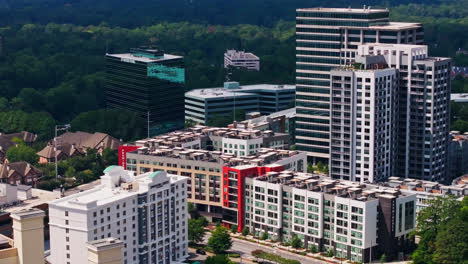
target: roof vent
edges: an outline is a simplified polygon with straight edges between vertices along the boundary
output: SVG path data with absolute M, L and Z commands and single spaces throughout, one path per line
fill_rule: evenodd
M 239 82 L 224 82 L 224 88 L 227 89 L 239 89 L 240 87 Z

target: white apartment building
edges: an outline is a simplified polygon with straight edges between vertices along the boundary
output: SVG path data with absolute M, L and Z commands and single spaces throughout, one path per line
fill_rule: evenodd
M 448 168 L 448 149 L 450 138 L 450 88 L 451 58 L 428 57 L 428 46 L 400 44 L 366 44 L 358 47 L 358 54 L 366 60 L 377 60 L 398 71 L 399 77 L 397 119 L 397 145 L 396 169 L 394 175 L 410 178 L 450 183 L 451 178 L 447 176 Z
M 134 176 L 134 172 L 126 171 L 121 167 L 111 166 L 104 171 L 105 175 L 101 177 L 101 184 L 91 189 L 56 200 L 49 203 L 49 218 L 51 249 L 51 255 L 49 259 L 52 264 L 78 264 L 87 263 L 88 257 L 86 247 L 87 242 L 111 237 L 116 238 L 125 243 L 122 252 L 122 263 L 129 264 L 157 263 L 162 264 L 177 263 L 185 259 L 187 255 L 187 222 L 186 177 L 171 175 L 161 171 Z
M 394 188 L 382 187 L 374 185 L 365 185 L 355 182 L 331 179 L 323 175 L 316 175 L 284 171 L 282 172 L 269 172 L 264 177 L 246 178 L 245 187 L 246 208 L 245 213 L 245 224 L 255 235 L 259 236 L 263 233 L 268 234 L 269 239 L 276 241 L 291 241 L 292 237 L 296 236 L 302 240 L 306 249 L 315 246 L 322 251 L 333 249 L 337 256 L 359 262 L 368 262 L 371 256 L 375 259 L 384 253 L 390 258 L 396 258 L 400 252 L 408 250 L 411 243 L 408 238 L 409 233 L 415 229 L 415 212 L 416 194 L 405 194 Z
M 258 57 L 252 53 L 248 52 L 232 50 L 227 50 L 224 54 L 224 68 L 228 68 L 229 66 L 236 67 L 245 68 L 249 70 L 254 70 L 259 71 L 260 69 L 260 61 L 259 57 Z
M 392 175 L 395 158 L 396 130 L 396 117 L 398 82 L 397 71 L 391 68 L 381 69 L 375 69 L 377 64 L 368 65 L 364 64 L 357 69 L 348 67 L 335 69 L 330 72 L 331 91 L 331 122 L 330 174 L 332 178 L 362 182 L 367 181 L 373 182 L 385 180 Z

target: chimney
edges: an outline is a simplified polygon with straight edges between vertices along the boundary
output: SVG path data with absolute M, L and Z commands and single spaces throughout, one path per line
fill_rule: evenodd
M 122 250 L 124 243 L 116 238 L 106 238 L 108 239 L 103 239 L 87 242 L 88 254 L 88 264 L 122 264 Z
M 44 211 L 37 209 L 27 209 L 11 214 L 11 218 L 13 219 L 13 227 L 14 245 L 18 252 L 18 264 L 36 264 L 45 263 L 44 252 L 44 218 L 45 214 Z

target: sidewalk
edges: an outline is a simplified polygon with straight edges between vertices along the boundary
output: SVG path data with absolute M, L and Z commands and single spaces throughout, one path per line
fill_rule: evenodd
M 304 249 L 295 249 L 290 246 L 284 246 L 279 242 L 275 242 L 267 240 L 261 240 L 250 235 L 245 236 L 245 237 L 238 233 L 231 233 L 231 238 L 256 243 L 261 245 L 266 246 L 283 251 L 296 254 L 300 256 L 307 257 L 312 260 L 316 260 L 328 263 L 340 264 L 343 263 L 353 263 L 348 260 L 341 260 L 334 257 L 328 257 L 324 256 L 319 253 L 311 253 Z

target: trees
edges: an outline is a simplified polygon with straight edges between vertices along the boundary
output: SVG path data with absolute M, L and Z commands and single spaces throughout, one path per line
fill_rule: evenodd
M 312 245 L 310 248 L 310 252 L 313 253 L 317 253 L 318 251 L 318 249 L 316 245 Z
M 462 202 L 457 201 L 454 197 L 438 197 L 428 201 L 428 206 L 422 209 L 418 214 L 418 220 L 415 234 L 420 235 L 420 241 L 417 248 L 412 254 L 413 263 L 417 264 L 428 263 L 426 264 L 439 263 L 463 263 L 468 257 L 468 218 L 466 213 L 468 210 L 468 198 L 465 197 Z
M 219 255 L 211 256 L 207 257 L 205 261 L 205 264 L 233 264 L 233 263 L 229 258 L 227 255 L 221 254 L 217 254 Z
M 267 240 L 268 238 L 268 233 L 264 232 L 261 234 L 261 235 L 260 239 L 263 240 Z
M 102 109 L 100 110 L 85 112 L 80 114 L 71 121 L 71 126 L 74 131 L 83 131 L 92 133 L 97 132 L 106 133 L 120 139 L 127 140 L 136 139 L 143 136 L 144 120 L 135 113 L 129 111 L 118 109 Z
M 248 227 L 244 227 L 242 230 L 242 234 L 243 236 L 247 236 L 249 233 L 249 228 Z
M 237 229 L 238 229 L 237 225 L 231 225 L 230 231 L 233 233 L 237 233 Z
M 380 258 L 380 263 L 386 263 L 387 262 L 387 258 L 385 254 L 382 254 Z
M 188 240 L 193 243 L 198 243 L 202 241 L 206 231 L 205 230 L 203 225 L 201 221 L 197 219 L 189 219 L 188 222 Z
M 118 159 L 117 152 L 110 148 L 106 148 L 102 151 L 102 155 L 101 156 L 103 161 L 105 165 L 105 167 L 112 165 L 117 165 L 118 163 Z
M 303 245 L 302 240 L 296 235 L 294 235 L 291 242 L 291 246 L 296 249 L 298 249 L 302 247 Z
M 193 203 L 189 202 L 188 203 L 187 207 L 188 213 L 192 219 L 196 219 L 200 217 L 200 215 L 196 207 Z
M 9 162 L 12 162 L 25 161 L 31 164 L 36 164 L 38 160 L 38 157 L 35 150 L 32 148 L 23 144 L 19 144 L 17 145 L 9 148 L 6 153 L 6 157 Z
M 225 227 L 221 226 L 219 226 L 213 231 L 211 236 L 208 241 L 208 245 L 212 248 L 215 254 L 222 254 L 224 253 L 231 248 L 232 244 L 232 241 L 230 236 Z

